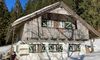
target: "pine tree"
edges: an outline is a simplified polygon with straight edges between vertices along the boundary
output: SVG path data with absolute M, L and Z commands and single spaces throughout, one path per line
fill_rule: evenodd
M 15 6 L 14 7 L 11 12 L 11 18 L 12 22 L 21 17 L 24 15 L 24 12 L 20 2 L 20 0 L 16 0 Z
M 80 4 L 80 8 L 84 10 L 82 14 L 81 15 L 90 25 L 91 23 L 91 27 L 92 26 L 96 29 L 98 29 L 98 26 L 100 26 L 100 16 L 99 12 L 100 6 L 100 2 L 97 1 L 99 0 L 85 0 L 81 3 Z
M 35 8 L 37 3 L 36 4 L 37 0 L 28 0 L 28 3 L 27 3 L 25 11 L 26 15 L 35 11 L 37 9 Z
M 15 6 L 14 7 L 11 11 L 10 13 L 11 19 L 10 17 L 11 22 L 10 20 L 10 25 L 8 31 L 8 35 L 11 30 L 11 23 L 12 23 L 17 19 L 25 15 L 23 9 L 21 5 L 20 0 L 16 0 Z M 7 40 L 8 39 L 6 42 L 9 43 L 11 43 L 11 40 L 9 42 L 9 38 L 10 40 L 11 38 L 9 37 L 11 36 L 7 36 Z
M 7 33 L 10 20 L 9 17 L 10 19 L 10 15 L 4 2 L 4 0 L 0 0 L 0 45 L 4 45 L 6 40 L 6 37 Z
M 46 6 L 54 3 L 55 2 L 60 1 L 58 0 L 28 0 L 28 1 L 25 12 L 26 12 L 26 14 L 32 13 L 33 12 Z

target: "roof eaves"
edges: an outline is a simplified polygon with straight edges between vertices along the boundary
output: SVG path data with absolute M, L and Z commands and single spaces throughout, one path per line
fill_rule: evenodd
M 62 4 L 63 8 L 66 8 L 64 9 L 68 11 L 68 13 L 69 13 L 78 20 L 89 30 L 99 37 L 100 37 L 100 33 L 97 31 L 84 20 L 71 9 L 65 4 L 62 2 L 61 1 L 61 6 Z
M 35 16 L 40 14 L 53 8 L 61 4 L 59 3 L 61 2 L 57 2 L 53 4 L 45 7 L 32 13 L 22 17 L 18 19 L 12 23 L 12 27 L 13 27 L 29 19 L 30 18 L 35 17 Z

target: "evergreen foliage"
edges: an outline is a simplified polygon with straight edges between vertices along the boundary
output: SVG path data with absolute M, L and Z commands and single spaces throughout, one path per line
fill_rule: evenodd
M 79 15 L 84 18 L 88 23 L 96 29 L 98 30 L 100 27 L 100 1 L 98 0 L 83 0 L 83 2 L 81 2 L 79 8 L 83 10 L 82 13 L 82 14 Z
M 26 14 L 32 13 L 33 12 L 37 10 L 46 6 L 54 3 L 60 0 L 28 0 L 28 4 L 27 4 L 26 8 L 25 12 L 26 10 Z
M 24 12 L 21 5 L 20 0 L 16 0 L 16 1 L 15 5 L 10 14 L 11 16 L 11 22 L 12 22 L 21 17 L 24 15 Z
M 6 39 L 6 37 L 8 30 L 8 28 L 10 21 L 9 17 L 10 19 L 10 13 L 9 13 L 3 0 L 1 0 L 0 3 L 0 45 L 3 45 L 7 43 L 5 43 Z

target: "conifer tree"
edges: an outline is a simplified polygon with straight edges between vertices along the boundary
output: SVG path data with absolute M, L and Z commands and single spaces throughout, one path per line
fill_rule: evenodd
M 9 17 L 10 19 L 10 15 L 4 2 L 4 0 L 0 0 L 0 45 L 5 45 L 6 37 L 7 32 L 10 20 Z
M 100 13 L 99 15 L 100 11 L 99 13 L 100 6 L 100 2 L 97 1 L 99 0 L 85 0 L 81 3 L 80 4 L 80 8 L 83 9 L 83 13 L 81 15 L 90 25 L 91 23 L 91 27 L 92 26 L 96 29 L 98 29 L 100 25 Z
M 16 0 L 15 6 L 14 7 L 11 12 L 11 18 L 12 22 L 21 17 L 24 15 L 22 6 L 21 5 L 20 0 Z
M 26 15 L 35 11 L 36 4 L 36 0 L 28 0 L 28 3 L 27 3 L 25 11 Z
M 25 12 L 27 13 L 25 14 L 28 14 L 33 12 L 39 9 L 51 4 L 58 1 L 59 0 L 28 0 L 28 1 Z

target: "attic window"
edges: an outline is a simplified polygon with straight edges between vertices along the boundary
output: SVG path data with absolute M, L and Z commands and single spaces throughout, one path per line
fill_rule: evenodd
M 47 27 L 47 20 L 42 20 L 42 27 Z
M 64 28 L 65 26 L 65 22 L 64 21 L 60 21 L 59 24 L 59 28 Z
M 61 28 L 72 29 L 70 28 L 77 29 L 77 22 L 75 18 L 69 15 L 60 14 L 54 13 L 47 13 L 43 15 L 42 16 L 42 24 L 41 22 L 42 27 L 48 27 Z
M 77 21 L 75 20 L 76 19 L 71 16 L 69 16 L 68 15 L 67 20 L 65 23 L 65 28 L 68 29 L 77 29 Z
M 42 24 L 41 22 L 42 26 L 43 27 L 53 27 L 53 21 L 51 20 L 42 19 Z

